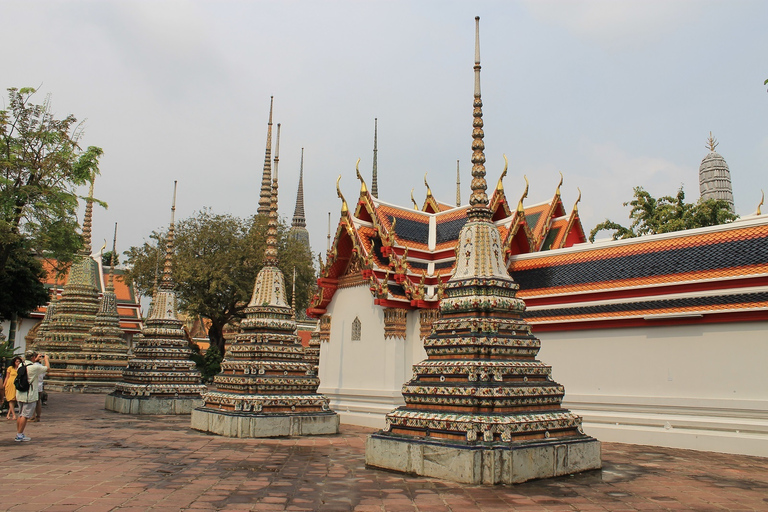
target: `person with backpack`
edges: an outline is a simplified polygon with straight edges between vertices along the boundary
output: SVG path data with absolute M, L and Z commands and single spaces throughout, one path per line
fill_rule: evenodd
M 14 383 L 17 373 L 17 369 L 22 362 L 22 357 L 17 356 L 12 359 L 11 365 L 7 369 L 3 385 L 5 398 L 9 405 L 9 410 L 7 414 L 7 419 L 12 420 L 17 420 L 15 409 L 16 409 L 16 389 Z
M 17 433 L 15 439 L 16 442 L 30 441 L 32 439 L 25 435 L 24 431 L 28 420 L 35 416 L 37 402 L 39 398 L 38 387 L 38 381 L 47 371 L 50 367 L 50 362 L 47 355 L 38 354 L 34 351 L 30 351 L 25 354 L 25 361 L 17 368 L 17 376 L 14 382 L 17 391 L 16 395 L 16 399 L 19 404 L 20 410 L 17 420 Z M 39 364 L 42 359 L 43 364 Z

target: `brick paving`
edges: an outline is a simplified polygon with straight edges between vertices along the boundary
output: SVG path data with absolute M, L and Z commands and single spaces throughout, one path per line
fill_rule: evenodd
M 190 430 L 188 416 L 137 417 L 120 415 L 103 409 L 104 395 L 51 394 L 41 423 L 30 423 L 26 430 L 32 442 L 14 443 L 15 422 L 0 419 L 0 448 L 3 462 L 0 468 L 0 510 L 65 512 L 217 510 L 236 511 L 418 511 L 422 512 L 473 511 L 648 511 L 653 510 L 738 511 L 768 510 L 768 459 L 763 458 L 614 443 L 603 443 L 604 470 L 510 486 L 483 487 L 462 485 L 436 479 L 404 476 L 364 467 L 364 442 L 371 429 L 343 425 L 341 435 L 323 437 L 271 439 L 229 439 Z

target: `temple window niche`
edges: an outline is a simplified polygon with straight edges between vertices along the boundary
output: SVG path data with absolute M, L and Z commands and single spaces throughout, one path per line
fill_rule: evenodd
M 361 341 L 361 323 L 360 318 L 356 316 L 352 323 L 351 341 Z

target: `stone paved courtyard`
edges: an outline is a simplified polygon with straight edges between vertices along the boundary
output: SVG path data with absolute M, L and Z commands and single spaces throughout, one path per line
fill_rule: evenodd
M 2 418 L 0 440 L 3 464 L 0 468 L 1 510 L 25 511 L 264 510 L 321 511 L 588 511 L 693 510 L 697 511 L 768 510 L 768 459 L 763 458 L 614 443 L 603 443 L 604 470 L 584 474 L 511 486 L 481 487 L 461 485 L 435 479 L 410 477 L 364 468 L 364 442 L 371 430 L 343 425 L 340 436 L 260 440 L 223 438 L 189 430 L 189 416 L 135 417 L 104 411 L 104 395 L 51 394 L 49 405 L 43 409 L 43 422 L 29 424 L 27 432 L 32 442 L 14 443 L 15 423 Z

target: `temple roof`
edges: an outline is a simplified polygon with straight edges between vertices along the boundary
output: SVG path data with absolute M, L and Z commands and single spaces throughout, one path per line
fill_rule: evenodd
M 519 295 L 527 304 L 526 318 L 539 330 L 554 330 L 605 327 L 670 325 L 684 323 L 740 321 L 755 319 L 768 319 L 768 216 L 757 216 L 722 225 L 622 240 L 600 242 L 544 253 L 514 255 L 510 260 L 509 271 L 521 288 Z
M 310 316 L 321 316 L 338 287 L 365 282 L 370 285 L 376 303 L 385 306 L 409 308 L 436 308 L 439 302 L 439 289 L 452 273 L 455 263 L 455 250 L 459 233 L 467 221 L 469 205 L 455 206 L 434 199 L 427 184 L 428 195 L 421 210 L 398 206 L 378 199 L 369 192 L 362 178 L 358 176 L 361 181 L 360 195 L 354 208 L 347 207 L 345 201 L 332 245 L 318 281 L 319 291 L 308 310 Z M 558 189 L 549 201 L 516 209 L 510 208 L 500 179 L 489 200 L 493 223 L 500 233 L 505 252 L 505 259 L 512 255 L 569 246 L 586 241 L 576 208 L 567 214 Z M 517 202 L 522 205 L 524 197 Z

